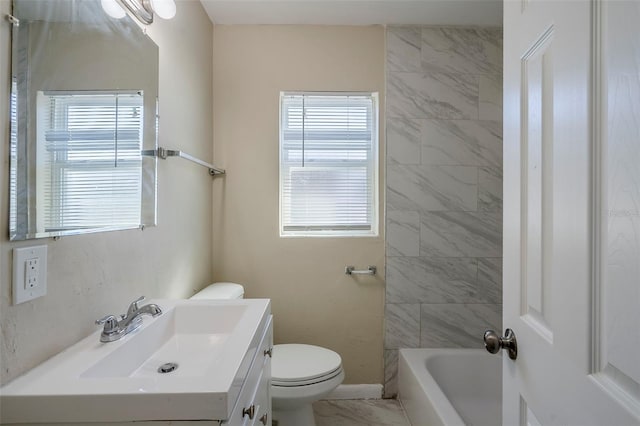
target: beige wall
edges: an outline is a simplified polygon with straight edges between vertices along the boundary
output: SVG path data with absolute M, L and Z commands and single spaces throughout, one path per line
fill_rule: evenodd
M 104 314 L 122 312 L 130 301 L 141 294 L 150 297 L 186 297 L 211 281 L 212 248 L 211 237 L 211 180 L 204 169 L 182 160 L 174 159 L 158 163 L 158 226 L 141 231 L 125 231 L 66 237 L 58 241 L 47 239 L 10 243 L 7 238 L 9 114 L 7 110 L 10 82 L 10 25 L 0 25 L 0 101 L 0 132 L 4 154 L 0 163 L 0 351 L 0 383 L 5 383 L 95 330 L 93 321 Z M 178 2 L 177 18 L 169 21 L 158 20 L 146 30 L 159 47 L 160 74 L 159 79 L 160 113 L 159 144 L 164 147 L 181 149 L 205 159 L 212 159 L 212 103 L 211 99 L 212 49 L 212 26 L 198 1 Z M 48 244 L 48 293 L 45 297 L 16 306 L 11 306 L 12 249 L 36 244 Z M 0 0 L 0 17 L 10 12 L 10 1 Z
M 374 238 L 279 238 L 278 200 L 279 91 L 377 91 L 384 101 L 384 30 L 381 26 L 361 27 L 296 26 L 214 26 L 214 157 L 217 164 L 227 169 L 228 174 L 214 183 L 213 241 L 214 277 L 217 281 L 232 281 L 244 283 L 248 297 L 267 297 L 272 299 L 276 343 L 305 343 L 321 345 L 335 350 L 342 355 L 347 377 L 345 383 L 382 383 L 382 324 L 384 284 L 384 235 Z M 344 274 L 345 265 L 364 267 L 377 264 L 380 273 L 374 278 L 352 278 Z M 384 164 L 384 131 L 381 125 L 380 138 L 381 164 Z M 385 229 L 381 212 L 381 232 Z

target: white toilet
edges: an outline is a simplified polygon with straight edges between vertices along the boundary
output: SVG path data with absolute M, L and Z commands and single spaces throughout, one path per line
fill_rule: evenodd
M 328 395 L 345 379 L 340 355 L 328 349 L 316 346 L 303 344 L 282 344 L 274 345 L 272 361 L 272 383 L 271 390 L 273 410 L 273 419 L 278 422 L 278 426 L 315 426 L 312 403 Z M 193 296 L 192 299 L 239 299 L 244 297 L 244 289 L 242 285 L 234 283 L 223 282 L 210 285 Z

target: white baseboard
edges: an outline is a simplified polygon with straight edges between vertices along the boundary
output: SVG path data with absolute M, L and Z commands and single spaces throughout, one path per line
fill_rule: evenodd
M 382 397 L 383 388 L 382 384 L 350 384 L 346 385 L 340 385 L 330 394 L 324 399 L 329 400 L 360 399 L 381 399 Z

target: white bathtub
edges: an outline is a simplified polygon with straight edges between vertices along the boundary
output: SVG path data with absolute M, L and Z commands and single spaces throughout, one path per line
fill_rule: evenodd
M 399 349 L 399 362 L 398 383 L 399 397 L 413 426 L 496 426 L 501 424 L 501 408 L 502 376 L 501 357 L 490 354 L 483 349 Z

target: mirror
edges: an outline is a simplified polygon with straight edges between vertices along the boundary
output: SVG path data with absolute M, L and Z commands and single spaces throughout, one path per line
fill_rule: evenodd
M 143 156 L 143 152 L 155 152 L 157 143 L 158 47 L 129 16 L 116 20 L 105 13 L 99 0 L 13 0 L 13 15 L 19 22 L 14 22 L 12 36 L 12 68 L 10 158 L 10 203 L 9 226 L 11 240 L 17 240 L 136 228 L 152 225 L 156 223 L 156 156 Z

